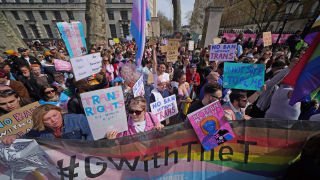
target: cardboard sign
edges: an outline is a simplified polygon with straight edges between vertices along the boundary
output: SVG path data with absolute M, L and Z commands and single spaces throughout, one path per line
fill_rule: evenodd
M 109 40 L 109 44 L 111 45 L 115 45 L 115 41 L 113 40 Z
M 148 74 L 147 84 L 150 85 L 154 83 L 154 81 L 153 74 L 151 73 Z
M 72 66 L 76 81 L 80 80 L 95 74 L 99 73 L 101 69 L 102 65 L 102 59 L 100 53 L 93 53 L 95 54 L 90 54 L 85 56 L 73 58 L 70 61 L 72 65 Z
M 117 44 L 121 43 L 120 42 L 119 38 L 113 38 L 114 42 Z
M 171 117 L 177 114 L 178 114 L 178 110 L 177 106 L 176 97 L 177 96 L 173 95 L 166 98 L 163 98 L 163 101 L 158 101 L 150 104 L 151 110 L 152 113 L 156 115 L 159 120 L 162 121 Z
M 219 145 L 228 141 L 234 138 L 235 136 L 229 123 L 224 120 L 224 111 L 219 101 L 216 101 L 192 113 L 187 115 L 188 118 L 204 149 L 208 151 Z
M 82 103 L 85 111 L 86 116 L 88 120 L 90 128 L 93 134 L 94 140 L 97 140 L 105 137 L 107 131 L 116 130 L 120 132 L 126 131 L 128 128 L 127 123 L 127 119 L 124 99 L 121 86 L 118 86 L 94 91 L 92 91 L 80 94 Z
M 58 71 L 70 71 L 72 68 L 71 64 L 69 64 L 71 63 L 63 60 L 55 59 L 54 58 L 55 69 Z
M 145 94 L 144 87 L 143 76 L 141 76 L 138 81 L 137 81 L 133 87 L 133 91 L 134 97 L 143 96 Z
M 221 43 L 222 39 L 220 38 L 214 38 L 213 40 L 213 44 L 216 45 Z
M 264 83 L 265 69 L 265 65 L 263 64 L 257 64 L 235 63 L 225 63 L 224 66 L 224 70 L 223 87 L 226 88 L 242 89 L 253 90 L 260 90 Z
M 216 45 L 212 45 L 210 50 L 210 54 L 209 61 L 234 61 L 235 54 L 237 46 L 237 44 L 218 44 Z
M 84 31 L 83 30 L 83 26 L 81 22 L 74 22 L 70 23 L 64 22 L 60 22 L 56 24 L 58 28 L 62 38 L 65 43 L 67 51 L 68 51 L 70 58 L 72 58 L 82 56 L 88 53 L 86 44 L 85 39 Z
M 272 37 L 271 32 L 263 32 L 263 37 L 264 47 L 272 45 Z
M 167 52 L 167 46 L 165 44 L 164 46 L 160 46 L 161 52 L 163 53 Z
M 194 49 L 194 41 L 189 41 L 188 44 L 188 50 L 193 51 Z
M 34 103 L 24 106 L 16 110 L 4 115 L 0 117 L 0 129 L 1 127 L 0 135 L 0 140 L 1 140 L 5 137 L 11 135 L 18 134 L 22 136 L 27 133 L 32 129 L 33 125 L 32 116 L 33 112 L 36 108 L 40 106 L 38 102 L 34 102 Z
M 167 57 L 167 62 L 173 62 L 177 61 L 178 55 L 178 49 L 180 45 L 179 41 L 177 40 L 170 40 L 168 41 L 167 50 L 167 54 L 166 59 Z

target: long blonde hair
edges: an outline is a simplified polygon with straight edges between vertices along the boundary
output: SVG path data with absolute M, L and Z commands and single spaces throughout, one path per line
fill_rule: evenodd
M 40 106 L 35 109 L 32 116 L 33 124 L 33 129 L 39 131 L 44 131 L 45 129 L 45 127 L 43 121 L 43 117 L 51 110 L 56 110 L 60 112 L 62 114 L 60 115 L 66 114 L 63 109 L 57 106 L 50 104 L 45 104 Z

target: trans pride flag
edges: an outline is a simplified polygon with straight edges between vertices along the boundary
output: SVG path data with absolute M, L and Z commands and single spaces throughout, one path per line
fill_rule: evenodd
M 132 18 L 131 23 L 131 27 L 130 31 L 134 38 L 135 38 L 138 48 L 135 59 L 136 61 L 137 67 L 140 68 L 145 44 L 146 20 L 147 21 L 151 20 L 150 11 L 149 7 L 148 0 L 133 0 Z
M 309 95 L 318 88 L 320 87 L 320 33 L 319 31 L 317 35 L 310 46 L 302 57 L 297 64 L 285 78 L 283 81 L 284 83 L 295 87 L 289 103 L 291 105 L 295 104 L 295 103 L 300 101 L 305 97 Z

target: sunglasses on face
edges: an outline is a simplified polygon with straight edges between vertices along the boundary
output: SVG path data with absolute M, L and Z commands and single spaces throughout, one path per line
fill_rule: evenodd
M 136 113 L 134 114 L 139 115 L 144 111 L 132 110 L 130 108 L 129 113 L 129 114 L 133 114 Z
M 45 94 L 48 94 L 46 95 L 53 93 L 55 93 L 55 90 L 49 90 L 51 91 L 46 91 Z
M 218 97 L 213 95 L 210 95 L 210 96 L 219 100 L 220 102 L 222 99 L 222 97 Z

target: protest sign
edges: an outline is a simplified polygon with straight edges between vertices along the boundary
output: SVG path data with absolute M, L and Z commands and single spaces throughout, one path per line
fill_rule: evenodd
M 220 38 L 214 38 L 213 40 L 213 44 L 216 45 L 221 43 L 222 39 Z
M 164 39 L 163 41 L 162 39 L 162 44 L 167 45 L 168 44 L 168 40 Z
M 160 132 L 153 130 L 131 136 L 120 138 L 116 140 L 90 141 L 53 139 L 37 139 L 37 141 L 50 157 L 56 164 L 56 171 L 59 172 L 59 179 L 87 179 L 91 178 L 108 179 L 149 179 L 156 180 L 207 179 L 239 179 L 243 180 L 252 179 L 274 179 L 285 174 L 289 163 L 296 159 L 305 143 L 308 136 L 313 134 L 320 129 L 320 123 L 308 121 L 293 121 L 281 119 L 251 119 L 250 121 L 240 120 L 232 121 L 232 126 L 235 138 L 209 151 L 205 151 L 202 147 L 194 131 L 189 123 L 182 123 L 171 126 L 165 127 Z M 4 173 L 9 170 L 2 165 L 0 170 L 2 177 L 9 179 L 10 174 Z M 44 179 L 54 179 L 47 175 L 47 171 L 39 171 Z M 30 173 L 28 179 L 37 179 Z
M 80 94 L 85 113 L 89 123 L 90 128 L 93 134 L 94 140 L 100 139 L 105 137 L 107 131 L 116 130 L 120 132 L 126 131 L 128 129 L 127 124 L 127 119 L 125 107 L 124 99 L 121 86 L 117 86 L 109 88 L 93 91 L 88 92 Z
M 119 38 L 113 38 L 114 42 L 117 44 L 121 43 L 120 42 Z
M 145 94 L 144 87 L 143 76 L 141 76 L 138 81 L 137 81 L 133 87 L 133 91 L 134 97 L 143 96 Z
M 163 53 L 167 52 L 167 46 L 165 44 L 164 46 L 160 46 L 161 52 Z
M 70 57 L 71 58 L 82 56 L 88 53 L 86 44 L 85 39 L 85 37 L 82 24 L 81 22 L 74 22 L 70 23 L 64 22 L 60 22 L 56 24 L 58 28 L 62 38 L 65 43 L 66 47 Z
M 263 32 L 263 37 L 264 47 L 272 45 L 272 37 L 271 32 Z
M 224 70 L 223 87 L 226 88 L 242 89 L 253 90 L 260 90 L 264 83 L 265 65 L 263 64 L 256 64 L 236 63 L 225 63 L 224 66 Z
M 233 41 L 237 38 L 238 34 L 230 33 L 224 33 L 222 37 L 227 39 L 228 42 L 235 42 Z M 243 35 L 243 39 L 244 43 L 246 41 L 250 38 L 252 38 L 252 41 L 255 41 L 257 35 L 255 34 L 245 34 Z M 279 44 L 281 44 L 286 43 L 287 39 L 293 34 L 282 34 L 280 40 L 279 39 Z M 271 34 L 272 38 L 272 43 L 276 43 L 277 39 L 279 35 L 280 34 Z M 258 41 L 259 43 L 260 39 L 262 43 L 263 39 L 264 38 L 260 38 Z
M 24 106 L 18 109 L 4 115 L 0 117 L 0 140 L 7 136 L 17 134 L 21 136 L 22 136 L 27 133 L 31 130 L 33 126 L 32 115 L 33 111 L 39 106 L 40 106 L 38 102 L 34 102 L 34 103 Z
M 167 50 L 167 54 L 166 59 L 167 57 L 167 62 L 173 62 L 177 61 L 178 55 L 178 49 L 180 45 L 179 41 L 177 40 L 170 40 L 168 41 Z
M 100 53 L 93 53 L 95 54 L 91 54 L 79 57 L 73 58 L 70 61 L 72 65 L 72 66 L 76 81 L 90 76 L 96 74 L 100 72 L 102 65 L 102 59 Z
M 223 143 L 224 143 L 234 138 L 234 134 L 228 122 L 224 120 L 224 111 L 219 101 L 216 101 L 192 113 L 187 115 L 188 118 L 204 149 L 208 151 Z
M 127 35 L 126 38 L 127 41 L 132 41 L 133 37 L 131 35 Z
M 237 46 L 237 44 L 218 44 L 216 45 L 212 45 L 210 49 L 210 54 L 209 61 L 234 61 L 235 54 Z
M 163 101 L 158 101 L 150 104 L 151 109 L 152 113 L 156 115 L 160 121 L 162 121 L 171 117 L 177 114 L 178 114 L 178 110 L 177 106 L 176 97 L 177 96 L 173 95 L 166 98 L 163 98 Z
M 194 41 L 189 41 L 188 44 L 188 50 L 193 51 L 194 49 Z
M 109 44 L 111 45 L 115 45 L 115 41 L 113 40 L 109 40 Z
M 21 179 L 27 176 L 27 174 L 32 172 L 35 174 L 39 174 L 39 171 L 49 171 L 50 175 L 55 177 L 55 179 L 58 179 L 58 174 L 56 173 L 56 169 L 55 164 L 45 152 L 38 144 L 34 139 L 16 139 L 13 144 L 9 147 L 4 145 L 0 143 L 0 157 L 5 166 L 9 167 L 12 175 L 13 179 Z
M 56 71 L 70 71 L 72 68 L 70 62 L 64 61 L 65 60 L 54 59 L 54 62 Z

